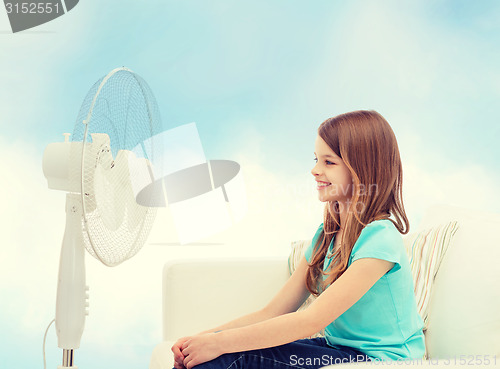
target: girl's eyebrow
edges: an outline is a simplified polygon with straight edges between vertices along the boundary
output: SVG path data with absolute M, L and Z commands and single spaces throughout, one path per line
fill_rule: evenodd
M 320 156 L 322 157 L 326 157 L 335 159 L 336 158 L 332 155 L 328 154 Z M 315 151 L 314 154 L 316 155 Z

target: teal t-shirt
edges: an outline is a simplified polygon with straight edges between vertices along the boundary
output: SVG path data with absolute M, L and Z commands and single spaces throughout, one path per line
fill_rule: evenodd
M 383 276 L 350 308 L 325 328 L 325 336 L 329 345 L 333 347 L 346 346 L 354 348 L 375 359 L 381 360 L 416 359 L 422 358 L 425 353 L 425 341 L 422 329 L 424 325 L 417 309 L 414 292 L 412 275 L 401 235 L 390 220 L 385 219 L 374 221 L 367 225 L 362 231 L 352 250 L 348 263 L 348 268 L 356 259 L 367 258 L 374 258 L 386 260 L 395 263 L 392 269 Z M 311 244 L 305 251 L 305 258 L 310 262 L 314 246 L 323 228 L 322 223 L 314 236 Z M 327 254 L 324 264 L 324 271 L 330 266 L 331 261 Z M 333 251 L 334 237 L 329 246 L 329 250 Z

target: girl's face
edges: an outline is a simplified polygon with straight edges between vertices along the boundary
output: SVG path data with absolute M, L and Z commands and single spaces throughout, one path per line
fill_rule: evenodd
M 349 170 L 342 159 L 334 153 L 322 138 L 318 135 L 315 142 L 315 158 L 316 164 L 311 171 L 317 182 L 317 187 L 319 200 L 323 202 L 332 201 L 346 202 L 352 197 L 352 178 Z

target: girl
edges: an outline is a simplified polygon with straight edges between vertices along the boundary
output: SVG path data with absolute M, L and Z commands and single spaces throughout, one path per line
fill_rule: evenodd
M 286 369 L 293 368 L 317 368 L 335 363 L 371 360 L 397 360 L 422 358 L 425 353 L 423 322 L 418 314 L 413 289 L 413 282 L 401 235 L 408 233 L 409 225 L 402 202 L 402 167 L 395 135 L 386 120 L 375 111 L 355 111 L 327 119 L 319 127 L 315 145 L 315 165 L 311 171 L 316 181 L 319 200 L 325 203 L 324 221 L 319 227 L 296 270 L 275 297 L 262 309 L 208 331 L 179 339 L 172 347 L 175 360 L 174 367 L 191 369 L 264 368 Z M 311 293 L 317 297 L 306 310 L 296 311 Z M 326 336 L 312 339 L 306 338 L 324 328 Z

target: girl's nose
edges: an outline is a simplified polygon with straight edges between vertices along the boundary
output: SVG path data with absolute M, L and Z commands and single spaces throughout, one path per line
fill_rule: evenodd
M 317 162 L 311 170 L 311 174 L 315 177 L 319 175 L 318 165 Z

